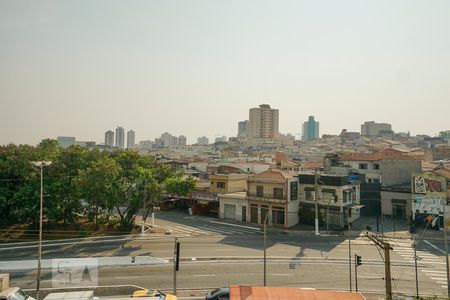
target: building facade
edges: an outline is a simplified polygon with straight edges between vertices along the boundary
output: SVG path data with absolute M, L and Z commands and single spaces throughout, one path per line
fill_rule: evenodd
M 245 120 L 238 123 L 238 133 L 237 137 L 244 138 L 244 137 L 248 137 L 249 133 L 249 121 L 247 120 Z
M 303 141 L 307 141 L 314 140 L 319 138 L 319 122 L 314 121 L 314 116 L 309 116 L 308 121 L 307 121 L 303 123 L 302 132 L 302 139 Z
M 110 148 L 114 147 L 114 132 L 111 130 L 109 130 L 105 132 L 105 146 Z
M 197 144 L 200 145 L 209 145 L 209 139 L 206 137 L 205 136 L 197 138 Z
M 279 113 L 278 109 L 273 109 L 267 104 L 259 105 L 259 108 L 251 108 L 249 111 L 249 138 L 266 138 L 270 139 L 277 138 L 279 133 Z
M 135 132 L 133 130 L 129 130 L 127 133 L 127 149 L 131 149 L 135 147 Z
M 178 138 L 178 145 L 181 146 L 186 146 L 187 142 L 187 140 L 186 136 L 182 135 L 181 134 Z
M 124 149 L 125 143 L 125 133 L 124 128 L 119 126 L 119 127 L 116 128 L 115 135 L 115 146 L 119 149 Z
M 289 173 L 274 169 L 269 170 L 249 177 L 247 184 L 247 197 L 249 209 L 247 211 L 246 222 L 257 224 L 264 224 L 264 222 L 275 227 L 284 228 L 288 228 L 293 226 L 298 223 L 299 219 L 298 212 L 300 202 L 298 192 L 298 179 Z
M 373 121 L 368 121 L 361 125 L 361 135 L 366 136 L 376 136 L 381 134 L 384 132 L 392 132 L 392 128 L 391 124 L 385 123 L 377 123 Z
M 64 148 L 66 148 L 76 144 L 76 139 L 75 137 L 59 136 L 58 135 L 57 140 L 58 145 Z
M 360 205 L 360 183 L 357 181 L 349 181 L 349 176 L 333 175 L 321 175 L 317 180 L 319 184 L 315 185 L 315 174 L 301 174 L 298 176 L 299 184 L 300 209 L 305 215 L 309 212 L 311 214 L 315 211 L 316 194 L 318 205 L 320 218 L 323 224 L 329 224 L 330 227 L 343 228 L 350 222 L 352 222 L 359 218 L 362 205 Z

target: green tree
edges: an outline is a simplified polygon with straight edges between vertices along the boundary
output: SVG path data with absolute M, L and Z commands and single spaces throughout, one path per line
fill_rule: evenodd
M 99 216 L 104 214 L 104 220 L 109 220 L 110 214 L 114 206 L 114 186 L 118 180 L 121 169 L 119 164 L 114 160 L 106 155 L 102 155 L 98 160 L 93 162 L 91 166 L 85 169 L 80 171 L 77 181 L 77 185 L 80 190 L 80 194 L 87 204 L 86 211 L 89 221 L 93 221 L 95 225 L 99 225 Z

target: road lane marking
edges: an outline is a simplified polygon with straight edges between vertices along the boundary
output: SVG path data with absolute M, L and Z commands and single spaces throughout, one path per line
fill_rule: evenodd
M 426 240 L 423 240 L 424 242 L 433 248 L 437 250 L 443 254 L 445 255 L 446 253 L 438 247 L 433 244 L 430 242 Z
M 277 276 L 292 276 L 295 274 L 270 274 L 268 275 Z
M 192 276 L 197 277 L 213 277 L 217 275 L 213 274 L 195 274 Z
M 140 278 L 140 276 L 123 276 L 119 277 L 115 277 L 115 279 L 133 279 Z

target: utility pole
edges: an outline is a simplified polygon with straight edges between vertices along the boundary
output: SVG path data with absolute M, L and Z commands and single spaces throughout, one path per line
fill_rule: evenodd
M 316 236 L 320 235 L 319 230 L 318 210 L 318 175 L 317 168 L 315 168 L 314 171 L 314 177 L 315 181 L 314 185 L 315 193 L 315 234 Z
M 264 265 L 263 269 L 264 269 L 263 281 L 263 285 L 266 286 L 266 220 L 265 218 L 263 226 L 264 232 L 264 243 L 263 247 L 264 251 Z M 267 216 L 266 217 L 267 219 Z
M 264 263 L 263 264 L 263 273 L 264 271 L 263 279 L 263 283 L 265 287 L 266 285 L 266 258 L 267 238 L 267 232 L 266 234 L 267 229 L 267 225 L 266 223 L 268 222 L 269 214 L 267 213 L 265 218 L 263 222 L 263 230 L 264 234 L 263 247 L 264 258 L 263 259 Z
M 351 226 L 351 222 L 348 222 L 348 250 L 349 262 L 348 260 L 349 266 L 349 287 L 351 293 L 352 291 L 352 279 L 351 262 L 351 242 L 350 238 Z
M 385 274 L 386 290 L 386 294 L 387 300 L 392 300 L 392 284 L 391 279 L 390 260 L 390 250 L 391 248 L 388 242 L 383 242 L 385 255 Z
M 446 261 L 446 265 L 447 285 L 447 290 L 448 298 L 450 298 L 450 284 L 449 267 L 448 248 L 447 234 L 446 223 L 446 199 L 444 199 L 443 202 L 443 223 L 444 237 L 445 249 Z
M 173 294 L 176 295 L 177 291 L 177 279 L 176 274 L 178 270 L 179 266 L 179 250 L 180 246 L 179 245 L 178 238 L 175 238 L 174 249 L 174 256 L 173 275 Z
M 145 230 L 145 218 L 146 210 L 147 192 L 147 179 L 144 180 L 144 185 L 143 206 L 142 223 L 141 231 L 141 235 L 144 236 Z
M 416 298 L 419 299 L 419 293 L 418 280 L 418 276 L 417 259 L 418 259 L 417 254 L 417 245 L 415 241 L 413 241 L 414 253 L 415 270 L 415 274 L 416 292 Z
M 366 235 L 367 237 L 379 247 L 384 250 L 385 275 L 386 296 L 386 300 L 392 300 L 392 289 L 391 274 L 390 265 L 391 267 L 390 258 L 390 250 L 392 250 L 392 248 L 389 243 L 381 239 L 377 236 L 373 235 Z

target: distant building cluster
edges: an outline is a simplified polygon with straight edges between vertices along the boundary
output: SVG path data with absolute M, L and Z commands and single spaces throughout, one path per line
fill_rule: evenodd
M 371 121 L 362 123 L 360 132 L 353 132 L 343 128 L 339 135 L 320 134 L 318 122 L 313 115 L 301 124 L 302 136 L 299 141 L 292 135 L 279 132 L 279 111 L 266 104 L 249 109 L 248 119 L 237 123 L 237 136 L 228 138 L 218 133 L 212 142 L 207 136 L 197 137 L 196 143 L 188 144 L 186 136 L 165 132 L 153 140 L 143 140 L 136 143 L 134 130 L 129 130 L 126 135 L 123 127 L 106 131 L 104 143 L 99 145 L 88 141 L 77 141 L 75 137 L 60 136 L 56 139 L 63 148 L 76 145 L 113 151 L 127 148 L 154 159 L 158 164 L 165 164 L 197 179 L 197 189 L 188 196 L 172 195 L 161 206 L 162 211 L 175 205 L 187 209 L 194 214 L 216 214 L 218 218 L 230 219 L 240 222 L 260 224 L 269 216 L 275 227 L 288 228 L 307 219 L 313 211 L 317 199 L 322 220 L 328 219 L 329 226 L 341 229 L 361 216 L 389 216 L 395 219 L 412 220 L 413 224 L 420 225 L 430 212 L 439 220 L 443 218 L 441 208 L 450 198 L 450 130 L 440 131 L 439 136 L 432 137 L 423 135 L 412 136 L 408 133 L 395 133 L 390 124 Z

